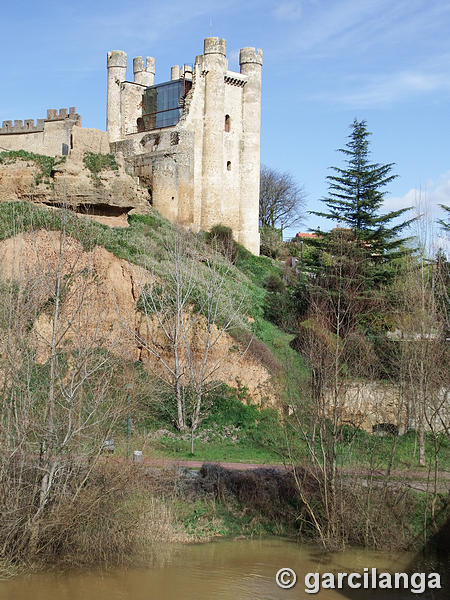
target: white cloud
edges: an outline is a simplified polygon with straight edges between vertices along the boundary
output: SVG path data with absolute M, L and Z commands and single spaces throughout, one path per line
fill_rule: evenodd
M 313 10 L 309 16 L 306 5 L 304 12 L 305 29 L 300 36 L 296 36 L 294 42 L 302 52 L 311 52 L 326 56 L 335 56 L 337 51 L 350 51 L 353 55 L 356 47 L 359 54 L 375 47 L 377 52 L 388 44 L 401 48 L 404 43 L 419 43 L 424 37 L 428 42 L 436 31 L 445 28 L 446 19 L 450 13 L 450 4 L 439 2 L 433 3 L 427 0 L 365 0 L 358 2 L 354 0 L 341 0 L 337 2 L 328 2 L 320 1 L 307 3 L 313 5 Z
M 450 205 L 450 169 L 435 180 L 430 180 L 422 187 L 411 189 L 402 196 L 387 198 L 384 204 L 384 208 L 388 210 L 396 210 L 404 207 L 413 206 L 423 210 L 425 206 L 434 217 L 441 214 L 440 204 Z
M 296 21 L 301 18 L 302 14 L 302 7 L 300 1 L 289 1 L 280 3 L 277 7 L 273 12 L 274 16 L 278 19 L 284 21 Z
M 425 69 L 413 70 L 406 70 L 386 75 L 375 75 L 368 79 L 359 87 L 352 85 L 353 90 L 343 94 L 335 93 L 333 99 L 349 106 L 366 107 L 381 106 L 405 99 L 418 94 L 437 92 L 450 92 L 450 70 L 447 65 L 447 70 L 431 72 Z
M 409 231 L 405 231 L 405 235 L 415 235 L 431 256 L 439 249 L 443 249 L 450 257 L 450 238 L 443 231 L 437 220 L 445 217 L 444 212 L 440 207 L 441 204 L 450 205 L 450 169 L 435 180 L 430 180 L 422 187 L 411 189 L 402 196 L 387 198 L 383 206 L 386 212 L 392 211 L 407 207 L 413 207 L 412 211 L 405 216 L 409 218 L 416 216 L 420 217 L 411 227 Z

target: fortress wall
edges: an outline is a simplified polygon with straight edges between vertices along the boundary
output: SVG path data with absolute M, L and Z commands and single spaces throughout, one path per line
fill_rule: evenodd
M 175 143 L 176 139 L 173 135 L 175 131 L 176 127 L 167 127 L 169 128 L 157 129 L 150 131 L 131 134 L 125 138 L 110 144 L 111 151 L 115 153 L 119 152 L 123 154 L 124 158 L 128 158 L 157 151 L 173 151 L 179 142 Z
M 363 381 L 359 382 L 349 381 L 343 383 L 338 397 L 338 415 L 341 423 L 349 423 L 371 432 L 374 426 L 381 424 L 391 424 L 397 426 L 401 434 L 410 428 L 418 428 L 418 423 L 414 413 L 415 398 L 409 398 L 407 393 L 401 394 L 398 386 L 378 381 Z M 429 429 L 429 423 L 433 423 L 433 428 L 438 431 L 443 429 L 442 423 L 448 423 L 450 418 L 450 395 L 448 389 L 443 388 L 433 396 L 427 399 L 428 404 L 426 429 Z M 331 407 L 334 400 L 333 393 L 325 393 L 325 402 Z
M 22 133 L 6 134 L 0 135 L 0 148 L 7 150 L 25 150 L 29 152 L 51 156 L 67 155 L 71 147 L 71 134 L 74 123 L 70 121 L 57 121 L 53 122 L 44 122 L 43 132 Z
M 44 132 L 43 130 L 39 132 L 16 134 L 4 134 L 0 136 L 0 151 L 5 150 L 26 150 L 24 151 L 40 154 L 48 154 L 44 145 Z
M 68 109 L 62 108 L 58 111 L 54 109 L 47 109 L 47 119 L 38 119 L 35 124 L 33 119 L 9 121 L 3 121 L 0 131 L 0 150 L 23 150 L 34 153 L 52 156 L 67 155 L 71 147 L 71 134 L 74 127 L 81 124 L 81 116 L 76 113 L 75 106 Z
M 177 223 L 178 223 L 194 231 L 199 231 L 194 222 L 195 186 L 194 178 L 195 160 L 194 151 L 195 133 L 177 128 L 173 135 L 176 136 L 177 146 L 177 173 L 178 195 L 178 214 Z
M 87 151 L 95 153 L 107 154 L 110 153 L 110 147 L 108 139 L 108 135 L 106 131 L 90 128 L 74 127 L 72 130 L 72 144 L 73 148 L 70 153 L 73 155 L 82 156 Z
M 128 168 L 133 174 L 139 178 L 142 185 L 151 189 L 153 206 L 166 218 L 173 222 L 193 228 L 194 168 L 193 148 L 194 144 L 194 133 L 174 127 L 149 132 L 136 134 L 111 145 L 113 152 L 122 153 Z

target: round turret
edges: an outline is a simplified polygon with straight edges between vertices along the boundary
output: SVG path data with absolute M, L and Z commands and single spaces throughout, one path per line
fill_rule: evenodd
M 221 38 L 215 37 L 209 37 L 204 40 L 204 55 L 213 54 L 220 54 L 226 57 L 226 40 Z
M 155 59 L 152 57 L 146 57 L 146 62 L 144 62 L 143 57 L 140 56 L 133 59 L 134 82 L 142 85 L 149 86 L 154 85 L 155 67 Z
M 121 118 L 120 95 L 121 84 L 126 80 L 127 54 L 122 51 L 115 50 L 107 53 L 107 67 L 108 77 L 107 100 L 107 129 L 110 141 L 115 141 L 120 139 L 122 122 Z
M 254 64 L 263 65 L 263 53 L 261 49 L 256 49 L 253 47 L 245 47 L 240 50 L 240 54 L 239 61 L 240 65 L 249 64 Z
M 126 68 L 127 64 L 127 55 L 125 52 L 118 50 L 114 50 L 107 53 L 107 68 L 115 67 L 119 67 Z
M 178 80 L 180 77 L 180 69 L 179 65 L 175 65 L 171 67 L 171 80 Z

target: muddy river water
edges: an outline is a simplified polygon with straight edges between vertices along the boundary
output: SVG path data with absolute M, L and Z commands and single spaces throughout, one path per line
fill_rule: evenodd
M 116 569 L 112 571 L 89 571 L 28 575 L 5 581 L 0 581 L 0 600 L 224 600 L 290 600 L 302 598 L 319 598 L 323 600 L 334 600 L 346 598 L 402 599 L 407 598 L 450 598 L 450 592 L 438 589 L 438 595 L 414 594 L 401 590 L 390 592 L 383 590 L 364 591 L 342 590 L 322 589 L 316 594 L 307 593 L 305 589 L 305 575 L 309 573 L 364 573 L 364 569 L 377 569 L 377 573 L 384 571 L 396 572 L 406 569 L 412 564 L 413 556 L 409 554 L 372 553 L 353 549 L 341 553 L 325 554 L 318 548 L 299 545 L 293 542 L 277 538 L 257 540 L 223 540 L 204 544 L 162 547 L 155 551 L 155 557 L 151 564 L 138 568 Z M 290 568 L 296 573 L 297 583 L 292 589 L 283 589 L 276 585 L 276 572 L 283 568 Z M 281 576 L 284 583 L 290 585 L 292 575 L 288 572 Z M 314 588 L 314 576 L 309 579 L 310 588 Z

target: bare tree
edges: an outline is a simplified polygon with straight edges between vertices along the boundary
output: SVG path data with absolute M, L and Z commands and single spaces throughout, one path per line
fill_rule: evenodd
M 189 430 L 193 454 L 195 434 L 203 418 L 208 412 L 211 393 L 220 385 L 219 371 L 227 359 L 227 353 L 217 351 L 220 342 L 240 321 L 245 297 L 237 288 L 230 289 L 232 265 L 222 257 L 205 250 L 192 234 L 176 231 L 164 241 L 163 271 L 152 273 L 150 282 L 142 282 L 139 306 L 144 316 L 140 329 L 136 334 L 136 342 L 149 353 L 156 374 L 173 393 L 176 401 L 176 426 L 181 432 Z M 247 348 L 242 348 L 233 355 L 232 364 L 240 360 Z
M 304 207 L 305 199 L 305 194 L 304 189 L 297 184 L 291 174 L 264 166 L 261 168 L 260 183 L 259 216 L 259 222 L 261 227 L 265 227 L 278 228 L 282 231 L 288 227 L 299 224 L 303 216 L 302 211 Z
M 40 258 L 39 249 L 33 249 L 32 233 L 11 242 L 12 250 L 0 285 L 3 299 L 0 323 L 1 427 L 0 477 L 2 482 L 1 509 L 1 555 L 41 552 L 49 527 L 49 517 L 60 502 L 75 499 L 85 484 L 100 454 L 103 442 L 123 413 L 124 405 L 121 388 L 114 385 L 120 369 L 111 344 L 105 344 L 101 326 L 101 310 L 95 310 L 95 273 L 80 244 L 68 237 L 67 220 L 78 219 L 61 211 L 61 229 L 56 232 L 43 232 L 48 256 Z M 22 255 L 22 248 L 28 239 L 28 256 Z

